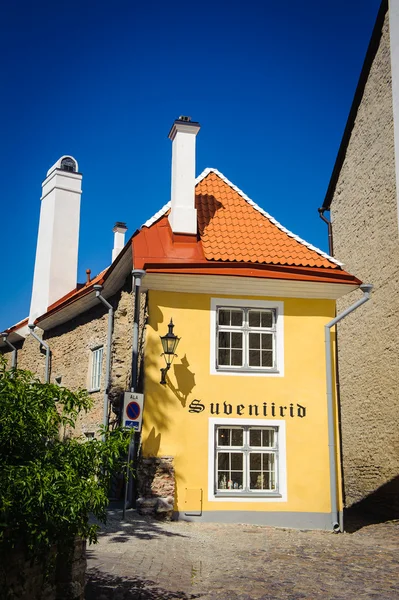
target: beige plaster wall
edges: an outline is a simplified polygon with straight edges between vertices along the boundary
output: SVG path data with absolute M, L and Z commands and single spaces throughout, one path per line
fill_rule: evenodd
M 383 513 L 395 505 L 398 510 L 399 442 L 399 361 L 398 342 L 399 320 L 399 248 L 396 198 L 391 78 L 388 23 L 386 20 L 380 46 L 374 61 L 355 123 L 331 207 L 333 224 L 334 254 L 345 263 L 345 268 L 363 280 L 374 285 L 372 300 L 344 320 L 338 329 L 340 395 L 341 404 L 343 464 L 346 505 L 350 506 L 365 499 Z M 342 310 L 360 296 L 360 292 L 356 292 L 338 301 L 338 311 Z

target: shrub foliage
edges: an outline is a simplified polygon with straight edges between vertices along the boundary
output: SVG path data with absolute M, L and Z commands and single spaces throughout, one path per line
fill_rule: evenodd
M 128 441 L 125 433 L 120 429 L 102 431 L 103 438 L 84 442 L 69 435 L 75 426 L 79 413 L 91 409 L 91 400 L 86 391 L 73 392 L 63 387 L 41 382 L 30 372 L 16 369 L 7 370 L 5 362 L 0 356 L 0 553 L 4 557 L 15 545 L 22 546 L 36 555 L 56 544 L 72 544 L 76 536 L 96 542 L 98 526 L 89 522 L 90 513 L 100 521 L 105 521 L 108 489 L 113 470 L 120 467 L 120 456 L 126 456 Z

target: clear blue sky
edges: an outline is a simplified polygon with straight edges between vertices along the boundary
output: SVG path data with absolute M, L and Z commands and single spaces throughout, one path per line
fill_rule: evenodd
M 379 0 L 289 0 L 278 2 L 266 0 L 184 1 L 85 0 L 66 2 L 16 0 L 4 3 L 0 25 L 1 69 L 1 226 L 2 237 L 0 330 L 28 315 L 34 264 L 42 182 L 49 167 L 63 154 L 71 154 L 78 160 L 83 179 L 78 281 L 84 281 L 86 267 L 95 274 L 110 263 L 113 240 L 112 227 L 116 220 L 127 221 L 129 235 L 170 199 L 171 142 L 166 138 L 173 120 L 184 113 L 203 125 L 197 139 L 197 175 L 206 167 L 215 167 L 288 228 L 320 248 L 327 250 L 326 226 L 318 217 L 317 208 L 322 204 L 379 5 Z

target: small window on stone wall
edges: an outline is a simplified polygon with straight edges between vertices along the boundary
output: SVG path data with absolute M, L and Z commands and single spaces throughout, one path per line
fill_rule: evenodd
M 92 350 L 91 355 L 91 366 L 90 389 L 91 392 L 100 390 L 101 382 L 102 367 L 103 357 L 103 346 L 96 348 Z

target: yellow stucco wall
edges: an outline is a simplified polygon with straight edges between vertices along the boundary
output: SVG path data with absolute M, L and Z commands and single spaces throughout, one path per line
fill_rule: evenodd
M 184 512 L 198 509 L 194 493 L 185 490 L 202 490 L 202 511 L 281 511 L 326 513 L 330 511 L 330 489 L 324 339 L 324 325 L 335 316 L 335 302 L 330 300 L 287 299 L 263 298 L 272 301 L 278 300 L 284 302 L 284 355 L 285 371 L 283 377 L 228 375 L 210 375 L 211 317 L 211 296 L 206 294 L 192 294 L 149 291 L 149 319 L 146 336 L 145 363 L 145 402 L 143 424 L 143 452 L 145 456 L 173 456 L 176 476 L 176 510 Z M 271 401 L 277 406 L 288 406 L 293 403 L 296 416 L 296 403 L 306 407 L 305 418 L 291 417 L 285 410 L 286 435 L 287 502 L 208 501 L 208 418 L 217 416 L 210 413 L 210 402 L 228 403 L 232 405 L 234 418 L 237 404 L 268 404 L 269 418 Z M 175 332 L 181 339 L 177 352 L 178 356 L 168 374 L 168 386 L 160 385 L 160 368 L 164 366 L 160 336 L 165 334 L 171 317 L 175 324 Z M 189 405 L 195 398 L 205 405 L 205 410 L 197 414 L 189 412 Z M 247 409 L 240 418 L 258 418 L 249 416 Z

